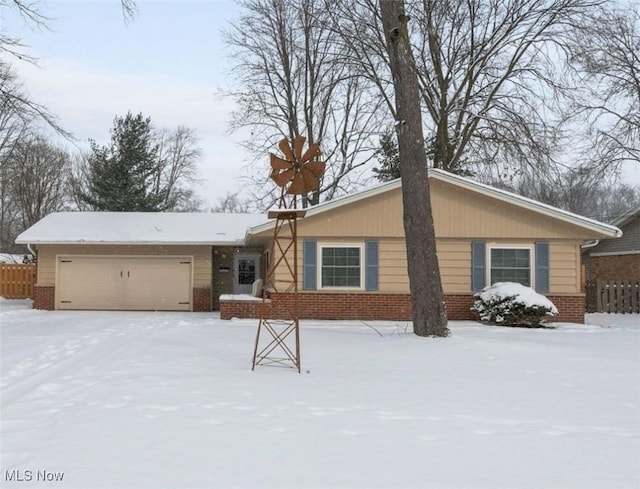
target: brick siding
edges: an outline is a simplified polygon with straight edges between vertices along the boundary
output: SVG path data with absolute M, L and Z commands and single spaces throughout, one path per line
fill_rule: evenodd
M 411 321 L 411 303 L 409 294 L 377 294 L 355 293 L 351 294 L 307 293 L 300 293 L 298 307 L 300 319 L 390 320 Z M 560 311 L 554 321 L 560 321 L 584 323 L 585 301 L 584 294 L 573 296 L 548 296 Z M 474 301 L 472 295 L 445 295 L 445 300 L 448 320 L 478 320 L 477 315 L 469 309 Z M 222 301 L 220 305 L 220 319 L 241 318 L 259 318 L 261 303 L 233 301 Z M 264 312 L 270 318 L 291 318 L 290 312 L 293 308 L 293 298 L 292 294 L 273 293 L 271 297 L 272 301 Z
M 34 293 L 33 308 L 43 310 L 55 310 L 55 287 L 51 286 L 42 286 L 34 285 Z
M 586 302 L 585 295 L 581 294 L 582 295 L 568 295 L 556 296 L 550 295 L 546 297 L 554 304 L 560 313 L 552 320 L 560 322 L 565 322 L 584 323 L 585 319 Z
M 640 276 L 640 254 L 629 254 L 627 255 L 593 256 L 589 258 L 589 265 L 588 280 L 637 280 Z
M 211 311 L 211 289 L 207 287 L 205 288 L 192 288 L 193 305 L 192 310 L 195 312 L 207 312 Z
M 220 315 L 222 319 L 241 318 L 260 318 L 263 310 L 266 317 L 272 317 L 271 312 L 271 301 L 267 300 L 264 304 L 260 301 L 251 302 L 243 301 L 220 301 Z

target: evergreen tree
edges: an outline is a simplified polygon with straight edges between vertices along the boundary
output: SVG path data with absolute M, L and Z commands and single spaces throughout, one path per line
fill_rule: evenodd
M 374 167 L 372 171 L 377 179 L 382 182 L 390 181 L 395 179 L 400 178 L 399 155 L 398 146 L 395 134 L 391 131 L 386 131 L 380 138 L 380 148 L 376 151 L 375 155 L 380 164 L 380 167 Z
M 127 113 L 126 117 L 116 117 L 111 132 L 111 142 L 109 146 L 101 147 L 91 140 L 91 153 L 88 163 L 87 187 L 79 196 L 81 200 L 93 209 L 99 211 L 135 211 L 156 212 L 172 208 L 175 203 L 164 194 L 154 190 L 154 177 L 158 172 L 158 159 L 159 147 L 154 141 L 150 119 L 140 114 L 134 115 Z
M 372 171 L 378 180 L 384 182 L 400 178 L 400 163 L 398 145 L 397 139 L 394 131 L 389 130 L 380 137 L 380 148 L 376 151 L 375 156 L 380 163 L 380 167 L 374 167 Z M 449 166 L 445 168 L 442 161 L 441 154 L 437 147 L 437 141 L 435 137 L 431 137 L 425 148 L 429 167 L 442 168 L 452 173 L 464 176 L 475 176 L 469 169 L 469 165 L 466 157 L 461 157 Z

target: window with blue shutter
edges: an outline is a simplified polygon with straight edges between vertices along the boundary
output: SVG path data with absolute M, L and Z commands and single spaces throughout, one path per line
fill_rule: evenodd
M 378 273 L 379 251 L 379 244 L 377 240 L 367 240 L 365 243 L 365 290 L 370 291 L 378 290 L 379 285 L 378 282 Z
M 544 293 L 548 293 L 550 289 L 549 284 L 549 243 L 544 241 L 535 242 L 535 288 L 537 292 Z
M 471 255 L 471 276 L 472 290 L 475 292 L 482 290 L 486 284 L 486 245 L 484 241 L 472 241 L 471 246 L 472 246 Z
M 303 240 L 303 290 L 316 290 L 317 286 L 316 282 L 317 280 L 317 242 L 314 240 Z

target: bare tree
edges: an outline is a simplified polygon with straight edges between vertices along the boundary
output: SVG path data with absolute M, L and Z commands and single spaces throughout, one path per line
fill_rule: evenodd
M 45 16 L 40 10 L 37 2 L 25 0 L 0 0 L 0 11 L 12 10 L 17 12 L 23 20 L 27 26 L 34 28 L 46 28 L 51 19 Z M 0 51 L 3 55 L 33 62 L 36 59 L 26 53 L 26 47 L 21 39 L 11 35 L 5 28 L 0 33 Z
M 322 159 L 328 163 L 327 170 L 319 190 L 304 197 L 303 202 L 313 204 L 352 190 L 360 181 L 360 172 L 370 160 L 376 142 L 371 136 L 378 128 L 380 116 L 380 100 L 376 93 L 372 92 L 364 79 L 353 76 L 348 65 L 338 62 L 332 33 L 327 27 L 328 15 L 321 0 L 242 0 L 243 15 L 233 23 L 225 37 L 227 43 L 234 51 L 235 68 L 233 72 L 240 88 L 225 92 L 237 102 L 239 109 L 233 114 L 232 129 L 251 128 L 251 135 L 244 145 L 262 165 L 266 164 L 266 154 L 284 137 L 291 139 L 298 134 L 306 137 L 309 143 L 319 142 L 323 152 Z M 257 169 L 253 172 L 258 174 L 259 193 L 265 193 L 266 169 Z
M 578 78 L 576 85 L 577 96 L 573 107 L 572 120 L 579 127 L 587 127 L 586 137 L 590 142 L 586 148 L 586 160 L 594 171 L 601 175 L 619 169 L 621 163 L 628 162 L 640 164 L 640 6 L 636 3 L 624 8 L 594 8 L 586 22 L 576 30 L 570 46 L 571 61 L 576 69 Z
M 403 0 L 380 0 L 380 10 L 389 57 L 389 61 L 395 90 L 396 128 L 398 143 L 403 202 L 403 215 L 407 253 L 407 260 L 412 306 L 414 333 L 420 336 L 445 336 L 449 334 L 444 306 L 444 300 L 436 252 L 435 237 L 431 206 L 420 104 L 418 78 L 408 32 L 408 18 L 405 14 Z
M 452 172 L 501 173 L 506 168 L 552 164 L 562 134 L 555 120 L 559 110 L 558 97 L 567 87 L 562 78 L 563 53 L 568 44 L 571 27 L 601 1 L 595 0 L 412 0 L 407 3 L 407 13 L 412 19 L 410 36 L 416 59 L 424 126 L 429 147 L 433 148 L 433 165 Z M 386 54 L 381 47 L 380 24 L 374 0 L 346 0 L 335 2 L 333 21 L 347 63 L 360 66 L 360 72 L 372 80 L 389 98 L 390 80 L 384 67 Z
M 214 213 L 248 213 L 256 210 L 251 204 L 249 200 L 242 199 L 239 194 L 239 192 L 229 192 L 222 197 L 218 198 L 216 204 L 209 210 Z
M 611 222 L 631 208 L 640 205 L 640 187 L 619 181 L 614 174 L 604 178 L 598 172 L 594 172 L 590 165 L 581 167 L 564 169 L 552 168 L 541 171 L 528 171 L 520 173 L 512 182 L 498 181 L 490 182 L 496 186 L 501 187 L 519 194 L 569 211 L 605 222 Z
M 70 165 L 70 157 L 67 152 L 54 146 L 41 136 L 36 135 L 19 142 L 16 146 L 8 162 L 12 179 L 9 185 L 12 197 L 19 210 L 22 229 L 26 229 L 50 213 L 63 210 L 68 202 L 68 195 L 65 176 Z
M 35 64 L 36 58 L 27 53 L 26 45 L 18 38 L 10 34 L 6 28 L 0 32 L 0 54 L 2 58 L 0 62 L 0 107 L 3 112 L 9 112 L 15 116 L 22 118 L 24 123 L 30 123 L 34 121 L 43 122 L 62 135 L 67 137 L 71 135 L 62 129 L 55 117 L 47 108 L 29 98 L 12 68 L 8 58 Z M 41 13 L 36 2 L 20 0 L 0 0 L 0 14 L 9 9 L 17 11 L 27 26 L 38 29 L 46 29 L 50 19 Z
M 35 115 L 30 111 L 25 111 L 23 106 L 14 103 L 16 97 L 20 98 L 24 96 L 21 92 L 21 88 L 13 72 L 7 64 L 0 63 L 0 250 L 4 251 L 15 250 L 14 239 L 21 230 L 19 208 L 12 192 L 11 184 L 14 178 L 14 170 L 11 161 L 17 146 L 29 136 L 29 129 Z
M 67 173 L 70 166 L 70 156 L 66 151 L 53 145 L 43 137 L 24 131 L 2 152 L 0 170 L 0 198 L 2 206 L 0 212 L 0 250 L 18 250 L 14 242 L 17 235 L 50 213 L 66 209 L 70 200 L 67 185 Z
M 183 126 L 179 126 L 171 131 L 164 129 L 157 132 L 155 137 L 158 145 L 158 169 L 154 176 L 153 193 L 165 192 L 168 200 L 175 202 L 174 209 L 185 212 L 201 210 L 203 203 L 193 190 L 193 186 L 200 183 L 197 166 L 202 158 L 202 151 L 193 129 Z

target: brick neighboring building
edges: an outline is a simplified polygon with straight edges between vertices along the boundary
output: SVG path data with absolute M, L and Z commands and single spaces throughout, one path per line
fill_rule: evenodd
M 591 281 L 602 280 L 613 281 L 640 281 L 640 206 L 636 206 L 612 223 L 622 230 L 623 234 L 621 238 L 605 239 L 599 240 L 595 246 L 584 247 L 582 257 L 586 270 L 586 280 Z

